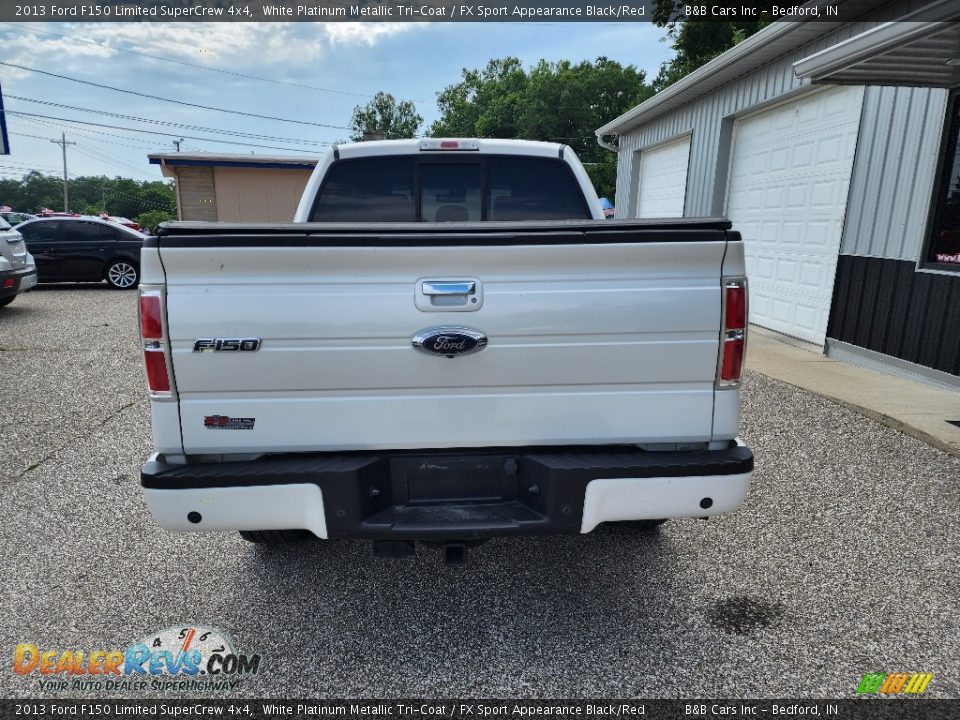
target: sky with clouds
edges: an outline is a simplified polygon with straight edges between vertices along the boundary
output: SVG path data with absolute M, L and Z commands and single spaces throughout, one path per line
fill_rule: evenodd
M 514 55 L 528 66 L 540 60 L 592 60 L 601 55 L 643 69 L 651 78 L 671 53 L 662 29 L 647 23 L 268 23 L 88 23 L 0 24 L 0 61 L 95 83 L 190 103 L 333 126 L 325 127 L 256 118 L 185 106 L 82 84 L 0 64 L 0 79 L 7 119 L 11 154 L 0 157 L 0 177 L 19 176 L 32 169 L 59 174 L 62 170 L 61 149 L 49 140 L 67 132 L 70 175 L 117 175 L 142 180 L 162 178 L 158 168 L 147 163 L 149 151 L 173 151 L 172 139 L 192 135 L 181 143 L 182 151 L 300 155 L 320 154 L 327 143 L 346 140 L 352 109 L 380 90 L 414 101 L 427 126 L 438 117 L 436 93 L 459 79 L 461 68 L 483 67 L 489 59 Z M 240 142 L 274 147 L 252 147 L 233 143 L 236 138 L 202 129 L 170 128 L 150 120 L 262 135 L 263 139 L 240 138 Z M 76 121 L 153 131 L 158 135 L 83 124 Z M 252 75 L 281 82 L 265 82 L 241 76 Z

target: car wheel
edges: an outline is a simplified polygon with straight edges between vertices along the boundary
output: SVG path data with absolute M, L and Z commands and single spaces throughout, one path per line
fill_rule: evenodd
M 242 538 L 250 542 L 260 544 L 280 544 L 298 542 L 316 538 L 311 532 L 304 530 L 261 530 L 257 531 L 239 531 Z
M 0 299 L 0 308 L 4 307 L 12 302 L 16 297 L 16 295 L 11 295 Z
M 109 285 L 115 289 L 130 289 L 136 287 L 139 281 L 139 272 L 137 267 L 133 263 L 122 260 L 118 260 L 109 265 L 106 272 L 106 279 Z

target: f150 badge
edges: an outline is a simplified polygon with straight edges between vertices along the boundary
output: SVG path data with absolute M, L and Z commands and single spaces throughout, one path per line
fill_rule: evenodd
M 480 351 L 486 346 L 488 341 L 485 334 L 475 329 L 457 326 L 436 326 L 421 330 L 412 337 L 412 344 L 415 349 L 426 354 L 442 356 L 449 358 L 467 355 Z
M 260 348 L 261 342 L 261 338 L 200 338 L 195 341 L 193 348 L 193 352 L 252 352 L 256 351 Z

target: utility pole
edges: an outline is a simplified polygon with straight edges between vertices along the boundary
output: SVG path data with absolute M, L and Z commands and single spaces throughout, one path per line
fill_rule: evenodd
M 68 189 L 67 159 L 66 152 L 66 146 L 77 144 L 74 142 L 68 142 L 65 138 L 65 132 L 62 132 L 62 137 L 60 141 L 54 140 L 49 140 L 52 142 L 61 146 L 63 155 L 63 171 L 64 193 L 64 212 L 69 212 L 68 206 L 69 202 Z

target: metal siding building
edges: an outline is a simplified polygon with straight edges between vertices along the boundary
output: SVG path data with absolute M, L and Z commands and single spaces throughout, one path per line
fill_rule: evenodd
M 927 264 L 933 206 L 945 150 L 945 128 L 960 79 L 950 51 L 960 60 L 960 26 L 949 3 L 864 3 L 863 20 L 850 23 L 775 23 L 596 132 L 602 145 L 607 134 L 619 136 L 616 218 L 644 217 L 653 178 L 645 175 L 644 159 L 679 142 L 689 142 L 685 191 L 679 202 L 685 217 L 728 215 L 744 236 L 751 287 L 751 322 L 825 346 L 827 354 L 960 387 L 960 312 L 946 312 L 960 303 L 960 268 Z M 884 22 L 891 14 L 911 19 L 933 8 L 950 22 Z M 661 197 L 656 207 L 670 206 Z

